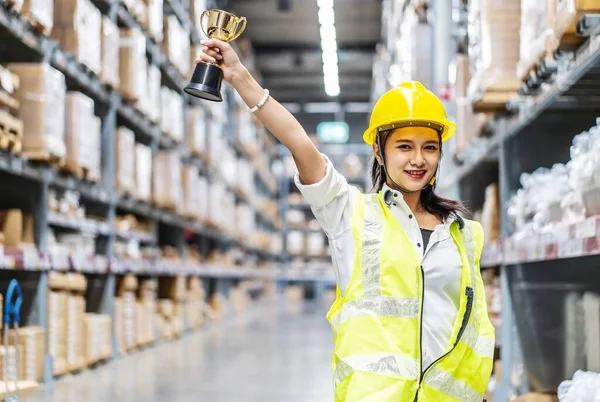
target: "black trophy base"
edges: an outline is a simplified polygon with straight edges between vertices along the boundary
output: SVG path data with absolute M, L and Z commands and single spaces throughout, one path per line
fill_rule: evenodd
M 192 96 L 211 101 L 220 102 L 223 100 L 220 90 L 223 79 L 223 72 L 221 68 L 213 64 L 202 62 L 196 65 L 190 83 L 183 89 L 186 93 Z

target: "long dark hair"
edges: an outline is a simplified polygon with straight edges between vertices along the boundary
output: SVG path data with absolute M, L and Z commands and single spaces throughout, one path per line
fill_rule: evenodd
M 435 192 L 436 182 L 433 185 L 429 184 L 421 191 L 420 198 L 421 206 L 428 212 L 438 216 L 445 220 L 451 217 L 457 217 L 461 214 L 468 216 L 472 214 L 462 202 L 448 199 L 438 196 Z M 371 176 L 373 187 L 372 191 L 380 192 L 386 182 L 386 175 L 382 165 L 380 165 L 376 158 L 373 158 L 371 170 Z M 379 153 L 384 153 L 384 151 L 388 136 L 387 133 L 381 133 L 382 137 L 382 146 Z M 440 139 L 440 154 L 441 152 L 441 137 Z

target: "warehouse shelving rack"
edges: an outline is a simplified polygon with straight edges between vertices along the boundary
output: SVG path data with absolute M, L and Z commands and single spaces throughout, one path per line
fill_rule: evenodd
M 510 106 L 505 114 L 495 119 L 490 135 L 463 152 L 461 165 L 444 180 L 442 191 L 457 186 L 462 197 L 475 210 L 482 207 L 486 185 L 499 183 L 500 194 L 502 241 L 486 244 L 481 263 L 483 269 L 497 266 L 501 267 L 502 310 L 500 327 L 497 331 L 497 340 L 501 347 L 502 380 L 497 386 L 494 400 L 505 401 L 510 397 L 533 390 L 555 392 L 559 382 L 570 378 L 576 368 L 584 369 L 581 358 L 581 338 L 575 335 L 584 331 L 575 325 L 579 318 L 575 301 L 586 291 L 600 293 L 600 279 L 597 268 L 600 261 L 600 217 L 594 216 L 582 222 L 566 224 L 549 234 L 534 235 L 518 242 L 511 238 L 512 229 L 506 206 L 511 196 L 521 185 L 519 180 L 522 173 L 534 171 L 537 167 L 550 167 L 555 163 L 565 163 L 570 159 L 569 150 L 574 136 L 594 126 L 600 109 L 600 30 L 589 28 L 597 19 L 588 18 L 588 29 L 580 32 L 589 38 L 576 50 L 555 54 L 557 68 L 535 95 L 524 97 Z
M 0 62 L 45 62 L 64 73 L 68 90 L 80 91 L 95 101 L 95 114 L 101 118 L 101 139 L 102 161 L 101 182 L 96 184 L 65 174 L 55 167 L 31 162 L 17 155 L 0 150 L 0 207 L 5 208 L 20 208 L 34 215 L 35 249 L 5 249 L 0 251 L 0 289 L 5 289 L 10 279 L 17 278 L 23 287 L 25 298 L 22 315 L 24 324 L 47 328 L 48 273 L 52 270 L 85 273 L 89 278 L 88 306 L 96 312 L 113 316 L 113 302 L 117 275 L 128 273 L 156 278 L 172 275 L 193 275 L 203 277 L 210 293 L 217 290 L 227 295 L 232 286 L 242 279 L 285 280 L 282 271 L 231 266 L 195 265 L 188 263 L 169 264 L 159 259 L 137 261 L 116 259 L 113 255 L 114 241 L 119 238 L 134 238 L 155 246 L 170 244 L 181 252 L 187 242 L 197 243 L 205 257 L 214 249 L 240 248 L 246 255 L 244 265 L 267 261 L 277 268 L 280 254 L 254 247 L 245 239 L 235 238 L 145 202 L 138 201 L 115 190 L 115 129 L 121 125 L 133 130 L 137 142 L 150 146 L 152 150 L 179 149 L 183 164 L 196 164 L 202 174 L 219 181 L 221 177 L 218 169 L 205 166 L 199 159 L 189 156 L 184 148 L 162 133 L 160 128 L 123 99 L 119 92 L 104 85 L 86 67 L 64 52 L 56 42 L 34 32 L 33 28 L 17 14 L 0 6 L 0 38 L 3 44 Z M 120 27 L 138 27 L 146 37 L 148 62 L 160 67 L 163 84 L 183 95 L 182 89 L 188 80 L 178 72 L 162 51 L 118 0 L 92 0 L 96 7 Z M 46 233 L 49 226 L 66 230 L 98 234 L 95 256 L 70 255 L 62 258 L 49 254 Z M 48 197 L 51 190 L 77 192 L 86 208 L 105 219 L 100 223 L 66 217 L 50 213 L 48 209 Z M 118 211 L 128 212 L 152 221 L 153 233 L 118 234 L 114 223 Z M 164 13 L 176 15 L 180 23 L 189 31 L 192 44 L 199 44 L 200 36 L 191 21 L 188 13 L 181 0 L 165 0 Z M 257 191 L 275 199 L 278 190 L 267 185 L 263 173 L 256 172 L 254 179 Z M 44 382 L 50 382 L 54 379 L 51 356 L 46 355 Z M 268 230 L 274 231 L 276 226 L 255 207 L 257 218 Z M 233 90 L 225 84 L 224 90 L 230 111 L 235 106 Z M 197 99 L 186 98 L 184 109 L 190 106 L 206 106 Z M 234 147 L 233 134 L 230 126 L 223 132 L 229 145 Z M 238 194 L 235 202 L 251 202 Z M 219 6 L 217 1 L 209 2 L 208 7 Z M 116 341 L 113 332 L 113 347 Z

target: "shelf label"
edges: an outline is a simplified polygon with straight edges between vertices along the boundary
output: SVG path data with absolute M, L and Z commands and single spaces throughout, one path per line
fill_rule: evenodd
M 594 237 L 596 236 L 596 218 L 595 216 L 584 220 L 576 224 L 576 239 L 584 239 Z
M 559 258 L 564 258 L 577 257 L 582 256 L 583 252 L 583 241 L 580 239 L 570 240 L 565 242 L 559 243 L 558 254 Z

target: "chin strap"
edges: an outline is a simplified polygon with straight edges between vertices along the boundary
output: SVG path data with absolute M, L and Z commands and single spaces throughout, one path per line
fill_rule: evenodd
M 428 184 L 420 190 L 409 190 L 401 186 L 394 181 L 388 173 L 386 165 L 385 156 L 382 145 L 382 136 L 378 132 L 377 137 L 377 143 L 379 150 L 382 162 L 381 166 L 383 167 L 386 176 L 392 183 L 396 190 L 400 191 L 407 194 L 413 194 L 424 189 L 429 185 L 433 186 L 436 180 L 437 172 L 436 168 L 436 172 Z

